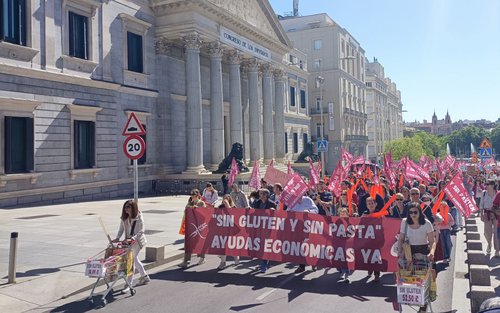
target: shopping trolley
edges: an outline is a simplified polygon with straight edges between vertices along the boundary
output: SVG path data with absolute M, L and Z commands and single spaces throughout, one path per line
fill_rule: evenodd
M 414 260 L 411 262 L 403 262 L 404 266 L 397 271 L 396 276 L 397 300 L 399 307 L 399 312 L 402 313 L 402 305 L 407 305 L 413 307 L 421 307 L 426 306 L 426 312 L 433 312 L 431 302 L 435 300 L 436 296 L 435 284 L 432 283 L 432 263 L 427 261 Z
M 100 307 L 106 306 L 107 302 L 106 298 L 109 293 L 112 292 L 114 285 L 121 279 L 125 280 L 126 287 L 128 287 L 132 296 L 135 295 L 136 292 L 127 279 L 129 275 L 133 275 L 133 253 L 131 247 L 132 243 L 124 242 L 120 242 L 116 243 L 110 242 L 107 248 L 87 260 L 86 265 L 85 275 L 92 278 L 97 278 L 97 279 L 88 298 L 91 303 Z M 95 290 L 101 278 L 105 282 L 107 289 L 101 293 L 94 293 Z M 93 298 L 98 295 L 100 296 L 97 301 Z

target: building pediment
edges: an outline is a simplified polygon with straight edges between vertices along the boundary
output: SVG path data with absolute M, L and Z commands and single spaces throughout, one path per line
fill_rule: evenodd
M 204 37 L 215 39 L 214 35 L 219 35 L 219 29 L 211 29 L 211 25 L 207 22 L 207 18 L 226 28 L 239 34 L 272 50 L 285 54 L 291 49 L 292 45 L 268 1 L 267 0 L 156 0 L 150 0 L 150 4 L 156 15 L 157 21 L 157 34 L 168 38 L 177 36 L 177 34 L 195 30 Z

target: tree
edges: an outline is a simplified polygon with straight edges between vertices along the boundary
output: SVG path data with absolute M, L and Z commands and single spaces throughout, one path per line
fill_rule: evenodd
M 497 160 L 500 159 L 500 124 L 497 124 L 495 128 L 493 128 L 489 137 L 491 143 L 494 151 L 495 154 L 496 152 L 496 158 Z
M 390 142 L 390 146 L 386 145 L 385 149 L 387 153 L 391 148 L 393 159 L 397 160 L 407 156 L 414 161 L 418 161 L 422 155 L 425 155 L 425 153 L 422 142 L 422 139 L 418 137 L 412 138 L 414 137 L 405 137 L 400 139 L 394 140 Z
M 446 144 L 443 144 L 442 140 L 441 140 L 436 136 L 423 131 L 417 132 L 414 136 L 414 138 L 419 138 L 422 143 L 423 148 L 425 153 L 425 155 L 433 157 L 442 157 L 446 155 Z
M 487 134 L 486 130 L 478 127 L 474 125 L 470 125 L 462 129 L 455 131 L 450 135 L 446 137 L 452 153 L 452 155 L 459 156 L 465 156 L 469 157 L 471 153 L 471 142 L 477 150 L 482 140 Z

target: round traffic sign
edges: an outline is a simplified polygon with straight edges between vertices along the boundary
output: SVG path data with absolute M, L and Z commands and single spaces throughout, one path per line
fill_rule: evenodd
M 136 135 L 132 135 L 132 136 L 127 137 L 124 143 L 123 148 L 125 154 L 129 159 L 134 160 L 139 159 L 144 155 L 146 147 L 146 143 L 145 142 L 140 136 Z

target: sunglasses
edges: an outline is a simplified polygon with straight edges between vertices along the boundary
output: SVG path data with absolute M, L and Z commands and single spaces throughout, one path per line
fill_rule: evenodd
M 405 199 L 396 199 L 396 201 L 403 201 Z
M 409 214 L 414 215 L 418 215 L 418 211 L 409 211 Z
M 410 195 L 419 195 L 419 193 L 410 193 Z

